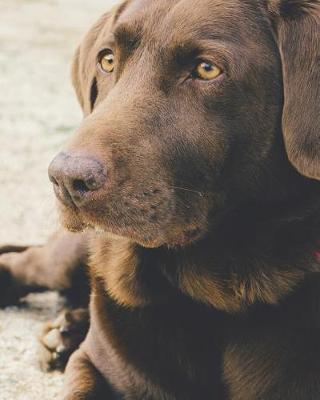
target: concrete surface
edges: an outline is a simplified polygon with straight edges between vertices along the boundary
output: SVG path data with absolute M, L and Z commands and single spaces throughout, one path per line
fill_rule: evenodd
M 81 114 L 69 80 L 69 67 L 72 55 L 83 34 L 99 15 L 110 7 L 114 0 L 0 0 L 0 216 L 0 243 L 42 243 L 58 226 L 51 187 L 47 178 L 47 167 L 51 159 L 81 120 Z M 37 360 L 37 336 L 41 330 L 42 323 L 56 315 L 59 299 L 55 293 L 30 296 L 24 307 L 0 310 L 0 400 L 57 400 L 63 377 L 59 374 L 44 374 L 39 370 Z

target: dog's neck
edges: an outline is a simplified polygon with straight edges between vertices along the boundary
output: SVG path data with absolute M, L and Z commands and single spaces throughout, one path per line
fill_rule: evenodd
M 228 313 L 240 312 L 257 303 L 276 304 L 295 289 L 304 279 L 306 275 L 319 270 L 320 266 L 316 254 L 319 249 L 319 204 L 306 195 L 304 201 L 299 200 L 275 207 L 260 209 L 251 205 L 225 214 L 205 238 L 187 247 L 171 249 L 165 246 L 157 249 L 145 249 L 124 238 L 112 239 L 101 236 L 94 239 L 91 266 L 93 274 L 97 279 L 102 280 L 108 294 L 120 304 L 129 307 L 142 307 L 154 302 L 166 301 L 173 296 L 186 295 L 196 300 Z

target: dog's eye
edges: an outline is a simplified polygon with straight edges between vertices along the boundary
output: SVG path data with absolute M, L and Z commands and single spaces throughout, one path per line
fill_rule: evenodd
M 199 79 L 206 80 L 212 80 L 218 78 L 223 72 L 218 66 L 205 62 L 200 62 L 196 67 L 193 74 L 194 77 Z
M 115 58 L 113 52 L 110 50 L 105 50 L 99 54 L 99 64 L 102 70 L 107 73 L 112 73 L 114 70 Z

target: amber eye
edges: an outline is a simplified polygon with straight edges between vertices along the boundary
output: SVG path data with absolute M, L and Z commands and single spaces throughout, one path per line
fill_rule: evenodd
M 107 50 L 102 52 L 99 58 L 99 63 L 102 70 L 107 73 L 112 73 L 114 70 L 115 58 L 113 53 L 111 50 Z
M 218 66 L 205 62 L 200 62 L 196 67 L 194 71 L 194 76 L 199 79 L 206 80 L 211 80 L 215 79 L 220 76 L 223 72 Z

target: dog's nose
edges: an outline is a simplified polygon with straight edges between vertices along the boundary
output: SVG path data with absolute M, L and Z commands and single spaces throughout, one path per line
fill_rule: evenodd
M 51 163 L 49 167 L 49 179 L 53 184 L 56 195 L 61 201 L 69 205 L 75 205 L 80 206 L 92 200 L 93 193 L 99 189 L 105 184 L 107 177 L 106 170 L 102 163 L 96 159 L 86 156 L 69 154 L 62 152 L 57 155 Z

